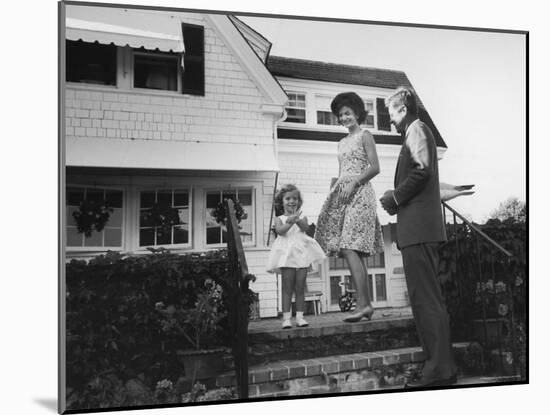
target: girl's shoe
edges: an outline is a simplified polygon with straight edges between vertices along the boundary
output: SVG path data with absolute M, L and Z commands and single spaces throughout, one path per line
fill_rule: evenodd
M 290 320 L 286 319 L 287 320 L 283 320 L 282 324 L 282 328 L 284 329 L 288 329 L 292 328 L 292 325 Z
M 310 324 L 302 317 L 296 317 L 296 323 L 297 327 L 306 327 Z
M 372 306 L 367 306 L 362 310 L 358 312 L 352 314 L 344 318 L 344 322 L 348 322 L 352 323 L 355 322 L 359 322 L 362 318 L 366 318 L 367 320 L 371 320 L 374 310 Z

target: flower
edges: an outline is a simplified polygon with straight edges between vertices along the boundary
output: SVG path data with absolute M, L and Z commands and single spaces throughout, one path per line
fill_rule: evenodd
M 505 352 L 505 358 L 507 363 L 511 365 L 513 362 L 513 357 L 511 352 Z
M 500 281 L 495 284 L 495 292 L 497 293 L 501 292 L 505 292 L 506 290 L 506 284 L 504 282 Z
M 156 387 L 156 389 L 163 389 L 172 390 L 173 386 L 173 384 L 170 380 L 166 379 L 164 379 L 162 380 L 157 382 Z
M 498 311 L 499 315 L 503 316 L 507 315 L 508 311 L 508 305 L 506 304 L 499 304 L 498 307 Z
M 519 275 L 517 275 L 515 281 L 515 285 L 518 286 L 522 285 L 523 283 L 523 278 Z
M 158 310 L 162 310 L 165 306 L 163 302 L 162 301 L 160 302 L 155 303 L 155 309 Z
M 492 279 L 490 279 L 486 282 L 485 286 L 485 290 L 486 289 L 489 291 L 493 291 L 494 289 L 494 284 Z

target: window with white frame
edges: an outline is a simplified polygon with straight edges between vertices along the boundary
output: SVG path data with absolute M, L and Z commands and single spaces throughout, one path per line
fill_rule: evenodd
M 317 123 L 319 125 L 339 125 L 338 119 L 331 111 L 330 107 L 333 97 L 322 95 L 316 95 L 315 100 Z
M 189 246 L 191 229 L 190 193 L 188 189 L 155 189 L 153 190 L 144 190 L 140 192 L 139 237 L 139 247 L 166 245 Z
M 219 203 L 223 203 L 225 199 L 237 200 L 246 214 L 239 224 L 241 238 L 244 244 L 253 244 L 255 235 L 254 226 L 254 214 L 253 189 L 249 188 L 239 188 L 228 190 L 212 190 L 206 192 L 206 230 L 206 245 L 215 245 L 227 243 L 227 229 L 221 224 L 217 223 L 211 212 L 217 208 Z
M 288 100 L 287 106 L 285 108 L 287 113 L 287 117 L 284 122 L 291 122 L 305 124 L 306 122 L 306 96 L 304 93 L 292 92 L 287 92 Z
M 68 248 L 109 248 L 114 249 L 122 247 L 123 222 L 123 190 L 91 187 L 68 186 L 66 190 L 66 235 Z M 103 216 L 103 220 L 97 220 Z

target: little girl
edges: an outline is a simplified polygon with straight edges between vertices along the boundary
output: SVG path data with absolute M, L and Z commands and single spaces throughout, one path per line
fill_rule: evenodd
M 292 327 L 290 320 L 291 316 L 291 303 L 293 291 L 295 293 L 296 311 L 296 323 L 299 328 L 309 325 L 303 316 L 304 308 L 304 297 L 305 283 L 308 269 L 312 263 L 320 262 L 326 257 L 319 244 L 305 233 L 308 228 L 307 217 L 300 217 L 301 213 L 300 209 L 303 203 L 300 191 L 293 184 L 287 184 L 278 191 L 275 197 L 276 214 L 283 212 L 283 214 L 275 218 L 275 230 L 278 235 L 272 246 L 267 265 L 268 272 L 282 274 L 282 297 L 283 319 L 282 328 L 287 329 Z

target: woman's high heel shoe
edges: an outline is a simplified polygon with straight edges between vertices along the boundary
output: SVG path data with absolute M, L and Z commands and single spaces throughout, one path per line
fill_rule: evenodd
M 366 318 L 367 320 L 371 320 L 374 312 L 374 310 L 372 306 L 367 306 L 362 310 L 353 314 L 350 315 L 344 318 L 344 322 L 349 322 L 351 323 L 360 321 L 362 318 Z

